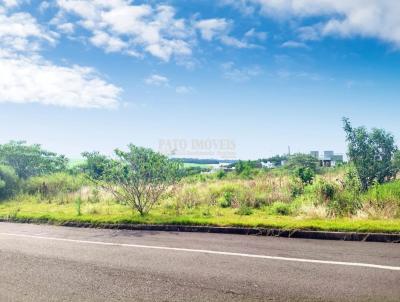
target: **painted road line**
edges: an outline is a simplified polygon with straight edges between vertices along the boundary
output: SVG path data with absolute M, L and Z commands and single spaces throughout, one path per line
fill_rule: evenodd
M 182 252 L 197 253 L 217 255 L 230 256 L 264 259 L 273 260 L 284 261 L 319 264 L 334 265 L 358 267 L 370 268 L 395 271 L 400 271 L 400 267 L 396 266 L 381 265 L 365 263 L 351 262 L 332 261 L 312 259 L 298 258 L 285 257 L 262 255 L 241 253 L 217 251 L 211 250 L 196 249 L 182 248 L 159 246 L 144 245 L 134 244 L 118 243 L 95 241 L 82 240 L 51 237 L 22 234 L 6 233 L 0 233 L 1 236 L 28 238 L 54 241 L 67 242 L 80 244 L 84 244 L 108 246 L 112 246 L 147 249 L 161 250 Z

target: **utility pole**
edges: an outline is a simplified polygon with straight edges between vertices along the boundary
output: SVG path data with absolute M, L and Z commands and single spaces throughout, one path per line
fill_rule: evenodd
M 292 155 L 291 154 L 291 150 L 289 145 L 288 147 L 288 156 Z

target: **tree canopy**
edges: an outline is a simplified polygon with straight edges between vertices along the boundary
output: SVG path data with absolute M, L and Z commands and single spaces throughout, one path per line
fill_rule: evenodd
M 112 192 L 116 198 L 122 202 L 126 203 L 136 210 L 142 215 L 147 214 L 165 191 L 178 180 L 182 173 L 182 163 L 169 159 L 165 156 L 150 149 L 135 146 L 131 144 L 128 147 L 128 151 L 115 150 L 116 158 L 112 159 L 96 153 L 86 153 L 82 154 L 88 159 L 90 175 L 94 181 L 103 181 L 102 185 Z
M 397 174 L 399 167 L 396 167 L 394 159 L 398 149 L 395 143 L 393 135 L 382 129 L 373 128 L 370 132 L 364 127 L 360 127 L 354 128 L 351 124 L 349 119 L 343 118 L 344 130 L 346 134 L 346 139 L 348 143 L 348 155 L 350 160 L 354 165 L 361 183 L 363 191 L 367 189 L 376 182 L 380 184 L 393 179 Z
M 15 194 L 18 190 L 18 178 L 13 168 L 8 166 L 0 165 L 0 200 L 3 200 L 8 198 Z
M 61 171 L 65 170 L 68 162 L 68 160 L 65 156 L 44 150 L 39 144 L 29 145 L 22 141 L 12 141 L 6 144 L 0 145 L 0 164 L 11 166 L 20 178 L 26 179 L 33 176 L 37 176 Z
M 293 155 L 289 156 L 288 160 L 285 166 L 289 169 L 292 170 L 296 170 L 300 168 L 307 168 L 315 172 L 317 172 L 319 160 L 312 156 L 307 154 L 298 153 Z

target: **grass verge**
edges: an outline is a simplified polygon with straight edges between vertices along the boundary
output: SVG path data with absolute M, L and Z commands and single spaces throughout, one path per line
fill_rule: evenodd
M 60 223 L 73 222 L 99 224 L 103 223 L 116 224 L 120 223 L 129 224 L 157 224 L 207 226 L 225 226 L 274 228 L 288 230 L 307 230 L 361 232 L 382 233 L 400 233 L 400 219 L 376 219 L 348 218 L 326 219 L 316 219 L 288 216 L 272 215 L 263 209 L 254 209 L 250 215 L 240 215 L 237 210 L 229 208 L 223 209 L 216 207 L 198 207 L 191 209 L 187 209 L 179 213 L 161 206 L 156 207 L 148 216 L 142 217 L 123 205 L 112 203 L 98 203 L 94 204 L 84 203 L 77 212 L 76 205 L 70 203 L 64 204 L 33 202 L 13 202 L 0 203 L 0 218 L 17 221 L 23 221 L 30 220 L 44 222 Z

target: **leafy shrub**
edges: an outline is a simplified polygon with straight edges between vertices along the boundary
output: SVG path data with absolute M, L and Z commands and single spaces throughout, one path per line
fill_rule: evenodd
M 336 194 L 338 190 L 337 185 L 322 179 L 318 179 L 313 188 L 313 189 L 319 200 L 324 202 L 328 202 L 334 199 Z
M 222 195 L 218 200 L 219 205 L 223 208 L 227 208 L 232 206 L 232 202 L 234 198 L 234 196 L 233 192 L 229 191 L 227 191 L 223 193 L 223 197 Z
M 361 210 L 362 204 L 359 199 L 354 199 L 354 195 L 347 191 L 342 191 L 336 195 L 334 200 L 329 201 L 327 205 L 328 211 L 328 215 L 334 217 L 341 217 L 355 215 L 360 208 Z
M 24 184 L 24 191 L 29 194 L 39 194 L 43 197 L 53 197 L 63 193 L 69 193 L 78 191 L 79 189 L 88 184 L 88 180 L 82 175 L 73 176 L 63 172 L 53 174 L 44 176 L 33 177 L 27 180 Z
M 243 178 L 251 178 L 252 174 L 252 168 L 253 170 L 252 162 L 250 161 L 243 161 L 239 160 L 235 165 L 235 172 Z
M 16 194 L 19 188 L 19 180 L 13 168 L 8 166 L 0 165 L 0 200 L 3 200 L 11 197 L 15 194 Z
M 274 202 L 270 208 L 271 212 L 271 213 L 277 215 L 281 215 L 286 216 L 291 214 L 291 212 L 290 205 L 282 202 Z
M 313 182 L 315 175 L 315 173 L 311 168 L 307 167 L 301 167 L 296 169 L 295 174 L 302 182 L 304 185 L 310 184 Z
M 358 173 L 353 165 L 350 165 L 347 169 L 342 183 L 344 189 L 354 194 L 354 197 L 358 197 L 362 190 L 362 185 L 360 180 L 358 176 Z
M 252 208 L 248 206 L 245 204 L 241 204 L 239 208 L 236 210 L 235 214 L 245 216 L 251 215 L 253 212 Z
M 220 171 L 217 171 L 216 175 L 217 179 L 222 179 L 226 177 L 227 173 L 223 170 L 218 170 Z
M 236 208 L 241 206 L 242 203 L 249 207 L 261 207 L 261 202 L 256 201 L 255 193 L 253 189 L 247 185 L 239 183 L 229 183 L 222 185 L 218 186 L 214 186 L 210 188 L 208 194 L 208 198 L 211 198 L 215 200 L 217 204 L 224 208 L 231 207 Z
M 297 179 L 292 179 L 289 184 L 289 186 L 290 194 L 292 198 L 297 198 L 295 197 L 299 196 L 304 193 L 304 184 L 300 181 Z

